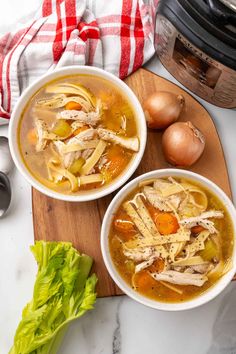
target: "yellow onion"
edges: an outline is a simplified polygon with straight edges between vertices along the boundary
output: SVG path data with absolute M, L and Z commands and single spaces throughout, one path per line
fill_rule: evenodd
M 177 122 L 168 127 L 164 133 L 162 139 L 162 146 L 164 155 L 167 161 L 171 164 L 177 166 L 190 166 L 196 162 L 200 157 L 204 151 L 205 143 L 205 139 L 203 135 L 199 129 L 195 127 L 192 123 L 188 121 L 189 122 Z
M 146 118 L 148 127 L 155 129 L 163 129 L 167 127 L 178 119 L 182 110 L 184 106 L 185 101 L 183 95 L 176 95 L 173 93 L 165 91 L 157 91 L 145 100 L 143 105 L 144 111 Z

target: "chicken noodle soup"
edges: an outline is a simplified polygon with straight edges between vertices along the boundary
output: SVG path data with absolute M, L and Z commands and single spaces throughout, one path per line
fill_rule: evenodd
M 119 273 L 132 288 L 143 295 L 164 302 L 177 302 L 189 300 L 199 295 L 215 284 L 218 279 L 231 269 L 232 263 L 233 242 L 234 238 L 232 221 L 222 202 L 208 190 L 188 180 L 169 177 L 168 178 L 148 180 L 140 183 L 137 189 L 132 192 L 122 203 L 114 216 L 109 237 L 109 242 L 111 257 Z
M 132 107 L 120 90 L 108 81 L 98 77 L 89 75 L 75 75 L 61 78 L 48 84 L 40 89 L 31 99 L 23 112 L 19 129 L 19 145 L 24 162 L 31 173 L 42 183 L 55 191 L 67 194 L 75 194 L 84 189 L 99 188 L 109 183 L 119 176 L 127 167 L 134 156 L 139 150 L 139 139 L 137 135 L 136 119 Z

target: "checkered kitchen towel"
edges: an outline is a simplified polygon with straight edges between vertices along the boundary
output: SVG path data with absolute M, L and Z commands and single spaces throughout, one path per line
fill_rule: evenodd
M 143 0 L 44 0 L 40 9 L 33 20 L 23 28 L 13 33 L 7 33 L 0 40 L 0 124 L 8 123 L 13 107 L 23 90 L 31 83 L 45 73 L 61 66 L 78 64 L 83 65 L 91 65 L 103 68 L 122 78 L 127 76 L 145 63 L 154 54 L 153 39 L 153 27 L 150 12 L 150 1 Z

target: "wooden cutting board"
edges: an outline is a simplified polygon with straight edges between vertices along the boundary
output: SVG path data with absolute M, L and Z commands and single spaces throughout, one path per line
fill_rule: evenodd
M 94 270 L 97 274 L 99 279 L 97 290 L 99 297 L 102 297 L 122 294 L 121 290 L 117 287 L 110 277 L 103 263 L 100 247 L 100 229 L 104 214 L 115 193 L 99 200 L 83 203 L 72 203 L 60 201 L 48 197 L 33 189 L 32 193 L 34 232 L 35 240 L 60 241 L 71 241 L 77 249 L 93 257 L 94 261 Z M 232 198 L 227 168 L 220 140 L 213 122 L 207 111 L 189 94 L 174 84 L 144 69 L 140 69 L 125 80 L 128 85 L 135 93 L 141 102 L 156 90 L 164 90 L 184 95 L 186 102 L 186 106 L 185 110 L 181 116 L 182 121 L 191 120 L 204 134 L 206 138 L 206 148 L 202 157 L 191 169 L 191 170 L 209 178 L 221 187 L 231 199 Z M 140 165 L 133 177 L 155 169 L 170 167 L 164 160 L 161 148 L 161 133 L 156 131 L 149 131 L 146 150 L 144 156 Z

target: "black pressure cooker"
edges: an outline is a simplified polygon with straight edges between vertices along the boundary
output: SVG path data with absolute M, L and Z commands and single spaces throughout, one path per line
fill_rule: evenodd
M 211 103 L 218 106 L 228 108 L 236 108 L 236 0 L 159 0 L 156 10 L 155 29 L 155 48 L 162 63 L 171 74 L 181 83 L 196 94 Z

